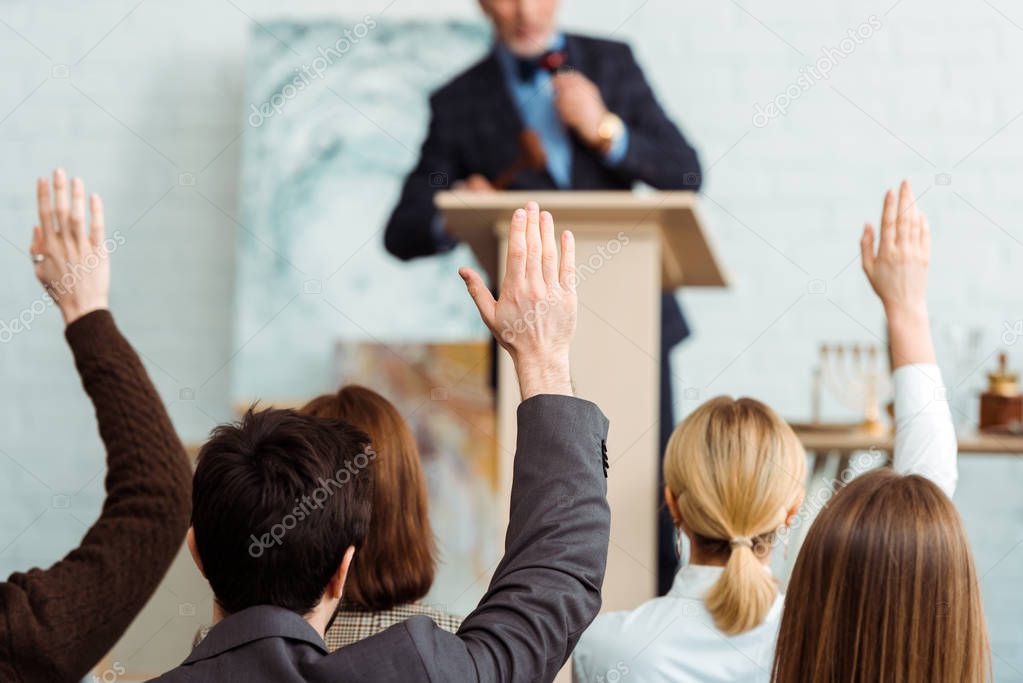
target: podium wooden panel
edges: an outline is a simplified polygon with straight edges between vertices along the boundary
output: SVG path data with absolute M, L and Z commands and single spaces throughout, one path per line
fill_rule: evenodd
M 572 374 L 578 397 L 596 402 L 610 419 L 608 494 L 612 512 L 611 539 L 603 593 L 605 611 L 632 608 L 654 595 L 656 587 L 656 511 L 663 497 L 658 489 L 661 290 L 686 286 L 724 286 L 727 281 L 698 218 L 693 192 L 674 192 L 637 195 L 630 192 L 524 192 L 478 193 L 464 190 L 438 193 L 435 204 L 443 212 L 447 231 L 469 245 L 494 286 L 501 280 L 506 250 L 508 225 L 513 211 L 532 199 L 554 215 L 557 232 L 570 228 L 576 236 L 579 304 L 579 325 L 572 349 Z M 501 349 L 498 362 L 499 513 L 507 521 L 519 394 L 511 358 Z

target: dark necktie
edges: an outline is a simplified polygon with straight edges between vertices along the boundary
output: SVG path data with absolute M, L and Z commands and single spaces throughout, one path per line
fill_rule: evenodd
M 552 74 L 559 70 L 566 62 L 566 54 L 562 51 L 549 51 L 538 57 L 530 59 L 516 59 L 519 80 L 523 82 L 530 82 L 535 78 L 537 71 L 542 70 Z

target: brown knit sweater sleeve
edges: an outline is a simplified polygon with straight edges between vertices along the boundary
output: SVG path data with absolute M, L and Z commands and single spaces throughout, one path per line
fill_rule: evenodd
M 100 517 L 87 532 L 79 547 L 48 569 L 14 574 L 0 587 L 0 681 L 78 681 L 109 651 L 152 595 L 179 549 L 189 520 L 191 471 L 186 455 L 162 403 L 135 352 L 119 332 L 109 311 L 90 312 L 70 325 L 65 332 L 86 391 L 94 404 L 101 436 L 107 451 L 106 497 Z

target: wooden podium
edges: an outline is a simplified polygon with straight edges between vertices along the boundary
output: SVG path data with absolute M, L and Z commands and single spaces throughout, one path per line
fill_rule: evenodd
M 571 229 L 576 236 L 579 307 L 578 328 L 572 351 L 572 374 L 578 397 L 596 402 L 610 419 L 608 493 L 612 512 L 611 541 L 603 592 L 605 611 L 632 608 L 654 595 L 656 584 L 656 512 L 663 499 L 658 483 L 661 292 L 684 286 L 726 287 L 726 279 L 699 219 L 693 192 L 635 194 L 631 192 L 515 192 L 481 193 L 462 190 L 439 193 L 435 199 L 449 233 L 467 243 L 495 286 L 503 275 L 508 228 L 513 211 L 533 199 L 553 214 L 557 231 Z M 519 393 L 510 356 L 499 351 L 497 411 L 498 438 L 499 510 L 506 522 L 508 512 Z

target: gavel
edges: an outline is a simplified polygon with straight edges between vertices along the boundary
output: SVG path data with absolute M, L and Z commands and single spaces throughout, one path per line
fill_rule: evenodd
M 525 170 L 541 171 L 545 168 L 547 163 L 546 154 L 539 136 L 536 132 L 530 129 L 525 129 L 520 133 L 518 141 L 519 154 L 515 161 L 491 183 L 495 190 L 506 190 L 520 173 Z

